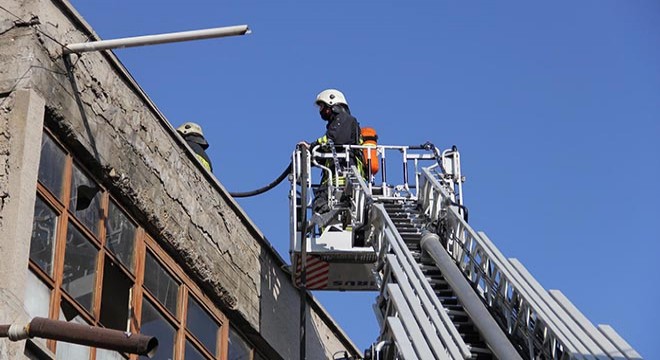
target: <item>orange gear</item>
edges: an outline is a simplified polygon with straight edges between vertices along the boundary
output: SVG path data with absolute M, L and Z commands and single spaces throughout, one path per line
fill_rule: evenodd
M 374 128 L 369 127 L 365 127 L 361 129 L 361 134 L 363 142 L 362 146 L 363 145 L 373 147 L 369 149 L 363 149 L 363 155 L 364 161 L 370 169 L 372 175 L 376 174 L 379 170 L 378 150 L 376 149 L 378 137 L 376 132 Z

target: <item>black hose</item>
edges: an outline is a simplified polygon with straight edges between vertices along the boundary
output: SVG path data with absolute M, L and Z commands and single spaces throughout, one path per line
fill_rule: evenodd
M 451 204 L 452 205 L 456 206 L 463 210 L 463 216 L 466 223 L 468 223 L 468 209 L 467 207 L 456 202 L 452 201 Z
M 261 188 L 252 191 L 244 192 L 231 192 L 229 193 L 231 196 L 240 198 L 243 197 L 248 197 L 258 195 L 270 190 L 276 186 L 284 180 L 291 171 L 292 167 L 292 161 L 288 166 L 282 173 L 279 177 L 269 184 Z

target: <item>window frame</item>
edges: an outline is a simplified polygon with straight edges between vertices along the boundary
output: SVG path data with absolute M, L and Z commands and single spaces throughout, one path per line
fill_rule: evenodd
M 52 276 L 42 269 L 30 257 L 27 268 L 49 290 L 48 317 L 57 320 L 62 312 L 61 305 L 65 300 L 80 316 L 86 322 L 94 326 L 101 326 L 101 308 L 103 297 L 104 266 L 106 261 L 112 261 L 132 283 L 129 293 L 128 331 L 138 332 L 141 326 L 143 299 L 148 299 L 164 319 L 174 327 L 175 331 L 173 356 L 177 359 L 184 358 L 186 342 L 190 343 L 198 352 L 208 359 L 226 360 L 228 352 L 229 320 L 200 287 L 167 252 L 154 237 L 147 233 L 144 227 L 102 183 L 88 171 L 84 165 L 60 140 L 50 129 L 44 127 L 44 136 L 48 136 L 64 156 L 64 165 L 61 170 L 62 182 L 61 197 L 58 196 L 37 178 L 36 195 L 41 201 L 52 209 L 57 217 L 52 254 Z M 90 311 L 77 302 L 63 287 L 63 275 L 66 253 L 66 244 L 69 226 L 73 226 L 97 251 L 92 303 Z M 90 230 L 82 220 L 76 217 L 75 210 L 71 208 L 72 183 L 74 166 L 100 189 L 100 211 L 97 227 L 97 235 Z M 151 254 L 159 265 L 179 284 L 176 314 L 172 314 L 145 288 L 144 279 L 147 252 Z M 135 227 L 133 242 L 133 270 L 123 263 L 107 244 L 107 234 L 110 203 L 128 219 Z M 200 339 L 187 327 L 188 303 L 189 297 L 194 299 L 200 307 L 219 327 L 215 339 L 215 354 L 211 353 Z M 56 355 L 57 349 L 57 340 L 46 340 L 46 347 Z M 96 359 L 96 348 L 90 347 L 90 359 Z M 252 358 L 255 351 L 253 345 L 246 341 L 250 347 Z M 129 355 L 127 359 L 138 360 L 138 355 Z

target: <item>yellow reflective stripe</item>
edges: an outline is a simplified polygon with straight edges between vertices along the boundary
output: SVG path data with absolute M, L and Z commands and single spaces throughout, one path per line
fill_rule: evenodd
M 208 171 L 211 171 L 211 167 L 209 162 L 204 159 L 201 155 L 197 154 L 195 154 L 198 159 L 202 164 Z
M 322 145 L 327 143 L 328 141 L 327 135 L 325 135 L 317 139 L 317 143 L 318 143 Z
M 333 183 L 335 179 L 336 181 L 337 179 L 335 186 L 342 186 L 346 184 L 346 177 L 342 176 L 337 178 L 335 177 L 333 177 Z

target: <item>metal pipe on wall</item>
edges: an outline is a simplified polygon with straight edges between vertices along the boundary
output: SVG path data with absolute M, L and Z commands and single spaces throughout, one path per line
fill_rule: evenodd
M 86 52 L 130 47 L 195 40 L 250 34 L 251 32 L 247 25 L 232 26 L 180 32 L 151 35 L 105 40 L 94 41 L 82 43 L 77 43 L 65 45 L 63 49 L 63 54 L 79 53 Z
M 43 318 L 35 317 L 28 324 L 22 325 L 15 324 L 9 325 L 0 325 L 0 337 L 8 337 L 12 342 L 34 337 L 56 340 L 70 343 L 107 349 L 127 353 L 143 355 L 150 357 L 154 356 L 158 346 L 158 340 L 152 336 L 93 326 Z

